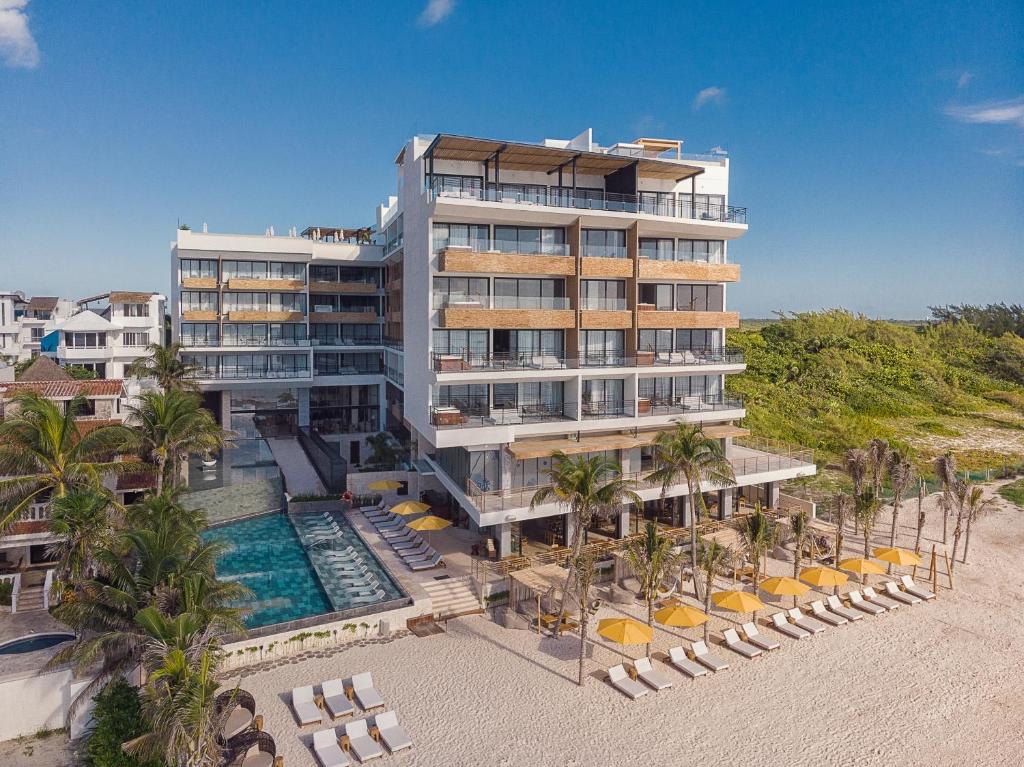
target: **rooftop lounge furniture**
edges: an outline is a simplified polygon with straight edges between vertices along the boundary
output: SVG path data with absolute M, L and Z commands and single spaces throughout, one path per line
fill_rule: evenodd
M 402 538 L 406 536 L 409 530 L 404 524 L 394 529 L 381 531 L 380 530 L 381 537 L 387 540 L 398 538 Z
M 376 708 L 382 708 L 385 704 L 383 699 L 374 687 L 371 672 L 365 672 L 353 676 L 351 680 L 351 687 L 356 700 L 365 711 L 369 711 Z
M 811 636 L 811 632 L 807 631 L 801 627 L 793 625 L 788 622 L 786 614 L 783 612 L 772 614 L 771 619 L 773 627 L 780 632 L 794 639 L 800 640 Z
M 426 543 L 418 533 L 413 532 L 413 535 L 396 541 L 392 540 L 388 542 L 394 551 L 399 552 L 414 549 Z
M 765 651 L 770 651 L 778 649 L 781 647 L 780 643 L 770 639 L 760 633 L 757 628 L 756 623 L 749 622 L 742 625 L 742 630 L 747 642 Z
M 723 634 L 725 642 L 727 647 L 737 653 L 749 659 L 759 656 L 763 653 L 762 649 L 741 640 L 735 629 L 726 629 Z
M 896 601 L 880 595 L 876 593 L 872 587 L 865 587 L 863 590 L 863 595 L 865 599 L 888 610 L 894 610 L 900 607 L 900 603 Z
M 865 600 L 859 591 L 853 590 L 847 594 L 851 607 L 876 616 L 886 613 L 886 608 L 874 603 Z
M 787 611 L 787 615 L 793 624 L 813 634 L 822 633 L 827 627 L 825 624 L 813 618 L 806 616 L 797 608 L 793 608 Z
M 832 595 L 827 597 L 826 601 L 829 609 L 832 613 L 843 617 L 852 622 L 860 620 L 864 618 L 864 613 L 843 605 L 838 596 Z
M 301 726 L 323 722 L 323 713 L 316 704 L 312 685 L 299 688 L 292 689 L 292 706 L 295 717 Z
M 350 601 L 353 605 L 360 604 L 371 604 L 382 601 L 386 594 L 387 593 L 379 589 L 372 593 L 362 594 L 351 596 Z
M 421 542 L 416 547 L 409 549 L 395 552 L 404 560 L 414 560 L 432 556 L 435 551 L 425 542 Z
M 609 682 L 618 690 L 629 697 L 634 700 L 647 694 L 649 691 L 647 687 L 633 679 L 631 679 L 623 665 L 621 664 L 613 667 L 608 670 Z
M 669 649 L 669 662 L 676 668 L 683 673 L 692 678 L 703 676 L 707 675 L 707 669 L 695 662 L 689 659 L 681 646 L 677 646 Z
M 698 641 L 691 644 L 692 658 L 702 665 L 716 673 L 728 669 L 728 663 L 711 654 L 706 644 L 702 641 Z
M 887 582 L 882 584 L 887 597 L 899 602 L 910 605 L 921 603 L 922 599 L 908 592 L 901 591 L 897 586 L 895 582 Z
M 378 730 L 381 739 L 390 753 L 394 753 L 412 747 L 413 743 L 404 729 L 399 725 L 396 714 L 393 710 L 376 715 L 374 719 L 374 725 Z
M 847 618 L 841 615 L 832 612 L 826 608 L 822 600 L 812 601 L 810 605 L 814 618 L 832 626 L 839 626 L 847 624 L 849 622 Z
M 348 737 L 351 750 L 362 763 L 383 756 L 384 752 L 380 745 L 369 734 L 367 720 L 361 719 L 345 723 L 345 733 Z
M 340 747 L 335 729 L 320 730 L 314 733 L 313 742 L 313 751 L 322 767 L 347 767 L 351 762 Z
M 419 571 L 431 569 L 440 566 L 446 566 L 440 554 L 436 553 L 429 561 L 406 562 L 413 571 Z
M 633 660 L 633 666 L 638 678 L 653 689 L 658 691 L 672 687 L 672 681 L 667 675 L 653 668 L 650 657 L 644 657 Z
M 900 580 L 905 591 L 926 601 L 937 598 L 935 594 L 927 589 L 915 583 L 911 576 L 907 575 L 902 575 Z
M 352 703 L 346 695 L 344 685 L 342 679 L 333 679 L 323 683 L 322 688 L 325 710 L 335 719 L 347 715 L 351 715 L 355 709 Z

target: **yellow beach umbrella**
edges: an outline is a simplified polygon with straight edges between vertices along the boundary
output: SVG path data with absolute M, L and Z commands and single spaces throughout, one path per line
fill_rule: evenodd
M 645 624 L 630 618 L 607 618 L 599 621 L 597 633 L 606 639 L 622 645 L 643 644 L 650 643 L 653 636 L 653 629 Z
M 443 529 L 451 525 L 451 522 L 442 518 L 432 515 L 427 515 L 415 519 L 407 523 L 406 526 L 412 529 L 422 532 L 427 532 L 428 536 L 428 545 L 429 543 L 429 532 Z
M 393 506 L 390 510 L 392 513 L 404 516 L 423 513 L 430 510 L 431 507 L 427 504 L 416 501 L 405 501 Z
M 900 548 L 887 548 L 874 548 L 874 554 L 878 559 L 897 566 L 916 566 L 921 564 L 921 558 L 914 553 L 908 550 Z
M 838 566 L 840 569 L 856 573 L 861 576 L 863 583 L 867 584 L 867 576 L 871 574 L 883 574 L 884 570 L 881 566 L 869 559 L 863 558 L 853 558 L 838 562 Z
M 379 480 L 373 482 L 368 485 L 368 489 L 378 491 L 384 491 L 395 490 L 401 488 L 403 483 L 397 480 Z
M 654 613 L 655 620 L 662 625 L 674 627 L 689 628 L 700 626 L 709 620 L 709 616 L 701 610 L 685 605 L 670 605 L 660 609 Z
M 810 567 L 802 570 L 800 574 L 800 579 L 805 582 L 817 588 L 836 587 L 845 584 L 848 580 L 848 576 L 842 572 L 826 567 Z
M 716 592 L 711 595 L 712 600 L 718 607 L 735 612 L 754 612 L 765 607 L 765 606 L 755 594 L 749 592 L 737 590 L 728 590 L 726 591 Z
M 769 578 L 759 584 L 759 588 L 767 593 L 777 596 L 798 596 L 807 592 L 810 587 L 806 584 L 799 581 L 791 577 L 783 576 Z

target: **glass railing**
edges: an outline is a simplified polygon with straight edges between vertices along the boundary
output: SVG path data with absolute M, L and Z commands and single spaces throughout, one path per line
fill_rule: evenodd
M 370 346 L 383 344 L 380 337 L 352 337 L 335 336 L 323 338 L 315 338 L 311 340 L 311 344 L 316 347 L 337 346 L 351 347 L 352 346 Z
M 259 380 L 294 379 L 311 378 L 311 370 L 272 370 L 257 368 L 233 368 L 217 370 L 204 368 L 195 374 L 194 378 L 202 380 L 226 380 L 255 379 Z
M 490 304 L 490 297 L 486 295 L 463 293 L 449 293 L 433 292 L 432 304 L 434 309 L 442 309 L 448 307 L 477 308 L 489 308 Z
M 570 255 L 568 243 L 553 243 L 501 240 L 495 239 L 492 245 L 492 250 L 508 254 L 566 256 Z
M 727 365 L 744 364 L 744 355 L 742 350 L 735 348 L 709 347 L 694 347 L 689 349 L 675 350 L 663 350 L 641 349 L 636 352 L 636 364 L 640 366 L 651 365 Z
M 496 309 L 556 310 L 565 310 L 571 308 L 570 299 L 566 297 L 536 296 L 504 296 L 494 295 L 492 301 L 492 307 Z
M 672 396 L 644 398 L 640 397 L 638 411 L 640 415 L 663 415 L 669 413 L 708 412 L 743 409 L 743 399 L 734 395 L 716 394 L 698 394 L 686 395 L 680 394 Z
M 627 250 L 625 245 L 602 245 L 584 244 L 582 247 L 582 256 L 587 257 L 610 258 L 618 258 L 623 259 L 627 258 Z
M 714 253 L 678 253 L 668 252 L 651 248 L 646 248 L 641 245 L 638 256 L 642 259 L 670 262 L 699 263 L 720 264 L 725 263 L 724 254 L 720 252 Z
M 546 402 L 512 405 L 505 407 L 488 407 L 485 402 L 467 402 L 448 405 L 432 405 L 431 410 L 431 423 L 440 428 L 480 427 L 504 425 L 511 425 L 568 420 L 574 420 L 571 414 L 575 412 L 575 403 Z
M 181 335 L 180 342 L 184 347 L 218 347 L 229 348 L 236 347 L 240 348 L 249 347 L 307 347 L 313 344 L 310 339 L 299 339 L 271 338 L 254 336 L 250 337 L 240 337 L 219 339 L 211 339 Z
M 581 299 L 581 308 L 585 310 L 624 311 L 627 307 L 626 298 L 605 298 L 585 297 Z
M 634 407 L 632 402 L 621 399 L 608 398 L 604 399 L 590 400 L 584 399 L 581 411 L 583 419 L 625 417 L 630 417 L 634 415 Z

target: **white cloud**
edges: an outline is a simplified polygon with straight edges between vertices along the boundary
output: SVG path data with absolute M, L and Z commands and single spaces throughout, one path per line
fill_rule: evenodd
M 967 87 L 974 78 L 974 73 L 970 71 L 965 70 L 956 77 L 956 86 L 959 91 Z
M 710 103 L 721 104 L 724 102 L 726 95 L 726 90 L 717 86 L 712 86 L 702 89 L 696 96 L 693 103 L 693 108 L 697 110 L 701 109 L 705 105 Z
M 38 47 L 28 27 L 28 17 L 24 12 L 29 0 L 0 0 L 0 58 L 8 67 L 33 68 L 38 65 L 40 56 Z
M 960 106 L 953 105 L 946 107 L 945 114 L 961 122 L 975 124 L 1010 124 L 1024 129 L 1024 95 L 1013 99 L 1002 101 Z
M 449 16 L 454 9 L 455 4 L 455 0 L 429 0 L 426 6 L 419 16 L 419 23 L 424 26 L 433 26 L 439 23 Z

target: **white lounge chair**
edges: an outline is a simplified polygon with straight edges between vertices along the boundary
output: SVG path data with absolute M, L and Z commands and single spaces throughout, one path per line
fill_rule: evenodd
M 621 692 L 634 700 L 645 695 L 650 691 L 642 684 L 630 678 L 624 666 L 620 664 L 609 669 L 608 674 L 610 683 Z
M 749 659 L 759 656 L 764 652 L 761 649 L 749 643 L 742 641 L 735 629 L 726 629 L 723 634 L 727 647 L 737 653 Z
M 887 582 L 882 584 L 887 596 L 894 600 L 905 604 L 912 605 L 921 603 L 922 599 L 908 592 L 901 591 L 897 586 L 895 582 Z
M 812 601 L 810 605 L 814 618 L 833 626 L 840 626 L 849 623 L 848 619 L 841 615 L 836 614 L 827 609 L 822 600 Z
M 695 662 L 689 659 L 681 646 L 670 648 L 669 653 L 670 663 L 680 671 L 688 676 L 693 678 L 707 675 L 707 669 Z
M 391 530 L 380 531 L 381 536 L 386 540 L 388 540 L 405 537 L 409 529 L 403 525 Z
M 691 644 L 691 651 L 694 659 L 702 665 L 715 672 L 723 671 L 729 668 L 728 663 L 711 654 L 706 644 L 702 641 L 698 641 Z
M 886 608 L 874 603 L 865 600 L 859 591 L 855 590 L 850 592 L 846 595 L 849 598 L 851 607 L 875 616 L 886 613 Z
M 412 571 L 421 571 L 431 569 L 439 566 L 446 567 L 442 557 L 439 553 L 435 553 L 432 559 L 428 561 L 406 562 Z
M 397 716 L 394 710 L 377 715 L 374 720 L 374 724 L 378 729 L 381 739 L 389 751 L 393 753 L 412 747 L 413 743 L 404 729 L 398 723 Z
M 876 593 L 872 587 L 866 587 L 863 591 L 864 598 L 871 602 L 876 604 L 888 610 L 894 610 L 900 607 L 900 603 L 896 601 L 880 595 Z
M 368 731 L 367 720 L 361 719 L 345 723 L 345 733 L 348 737 L 351 750 L 362 763 L 383 756 L 384 752 L 379 743 L 370 736 Z
M 785 612 L 793 624 L 813 634 L 822 633 L 828 627 L 823 623 L 805 615 L 797 608 L 793 608 Z
M 313 723 L 323 723 L 323 713 L 316 704 L 312 685 L 299 688 L 292 689 L 292 709 L 301 727 Z
M 353 596 L 349 599 L 352 605 L 361 604 L 373 604 L 382 601 L 387 594 L 382 590 L 378 590 L 371 594 L 359 595 Z
M 911 576 L 907 575 L 902 575 L 900 580 L 905 591 L 926 601 L 937 598 L 935 594 L 929 590 L 915 583 Z
M 322 767 L 348 767 L 351 763 L 339 745 L 337 734 L 334 728 L 314 732 L 313 743 L 313 751 Z
M 351 684 L 354 695 L 360 706 L 366 711 L 378 708 L 382 708 L 385 704 L 383 699 L 374 687 L 371 672 L 363 672 L 352 677 Z
M 854 622 L 863 619 L 865 616 L 863 612 L 850 608 L 842 604 L 838 596 L 834 595 L 829 595 L 826 600 L 829 609 L 832 613 L 845 618 L 849 621 Z
M 755 623 L 749 622 L 743 624 L 741 628 L 747 642 L 765 651 L 770 651 L 778 649 L 781 647 L 780 643 L 770 639 L 760 633 Z
M 788 621 L 785 613 L 781 612 L 772 615 L 771 619 L 773 627 L 780 632 L 794 639 L 800 640 L 811 636 L 811 633 L 798 626 L 792 625 Z
M 341 679 L 328 680 L 322 684 L 322 690 L 325 708 L 332 718 L 336 719 L 342 716 L 354 714 L 355 709 L 352 703 L 346 695 L 343 682 Z
M 633 666 L 639 679 L 656 691 L 667 689 L 672 687 L 672 682 L 667 675 L 653 668 L 650 657 L 643 657 L 633 661 Z

